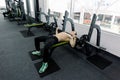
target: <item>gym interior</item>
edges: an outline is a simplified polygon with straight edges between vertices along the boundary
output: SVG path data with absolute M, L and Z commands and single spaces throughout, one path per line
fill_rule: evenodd
M 120 80 L 120 41 L 120 9 L 119 11 L 120 5 L 120 0 L 63 0 L 8 0 L 0 0 L 0 80 Z M 41 48 L 41 52 L 43 52 L 42 56 L 32 55 L 32 51 L 35 51 L 35 47 L 34 42 L 35 38 L 41 36 L 48 36 L 55 35 L 56 28 L 59 28 L 60 33 L 63 32 L 70 33 L 68 32 L 74 31 L 77 33 L 76 38 L 76 43 L 74 47 L 70 46 L 69 42 L 60 42 L 55 44 L 50 47 L 50 54 L 52 54 L 48 62 L 48 67 L 45 72 L 39 74 L 39 70 L 43 62 L 45 41 L 40 44 Z

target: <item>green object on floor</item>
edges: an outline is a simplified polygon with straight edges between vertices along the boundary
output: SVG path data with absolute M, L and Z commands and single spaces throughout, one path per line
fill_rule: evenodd
M 48 63 L 46 62 L 45 64 L 43 61 L 42 66 L 39 71 L 39 73 L 41 73 L 45 72 L 48 67 Z

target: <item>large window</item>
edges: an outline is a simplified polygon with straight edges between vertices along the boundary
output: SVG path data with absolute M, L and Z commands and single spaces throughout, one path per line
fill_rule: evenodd
M 93 1 L 89 0 L 57 0 L 59 1 L 53 0 L 48 0 L 48 8 L 50 8 L 53 13 L 55 13 L 58 17 L 63 18 L 61 17 L 65 14 L 64 13 L 66 9 L 68 11 L 70 15 L 69 17 L 70 17 L 75 21 L 73 22 L 81 24 L 90 25 L 91 23 L 92 17 L 94 13 L 98 15 L 96 22 L 99 26 L 100 24 L 101 29 L 109 31 L 115 33 L 120 34 L 120 7 L 119 2 L 120 4 L 120 0 L 91 0 Z
M 92 0 L 92 3 L 91 0 L 71 0 L 74 1 L 74 5 L 72 6 L 73 8 L 73 16 L 74 22 L 87 25 L 90 25 L 92 17 L 92 16 L 95 12 L 98 16 L 97 17 L 96 23 L 104 30 L 105 30 L 115 33 L 120 34 L 120 12 L 119 8 L 120 10 L 120 4 L 119 6 L 120 1 L 118 0 Z

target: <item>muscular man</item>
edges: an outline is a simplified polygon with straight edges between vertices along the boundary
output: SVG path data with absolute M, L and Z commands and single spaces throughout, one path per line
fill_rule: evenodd
M 49 58 L 50 57 L 49 52 L 49 48 L 50 50 L 51 46 L 59 42 L 66 41 L 70 43 L 71 47 L 74 47 L 76 42 L 76 33 L 77 32 L 73 31 L 70 33 L 62 32 L 58 33 L 58 28 L 56 28 L 56 34 L 52 36 L 48 37 L 49 36 L 43 36 L 35 38 L 35 45 L 36 51 L 33 51 L 32 54 L 35 55 L 41 55 L 40 48 L 40 44 L 38 43 L 42 42 L 46 42 L 45 43 L 43 54 L 43 62 L 42 66 L 39 71 L 39 73 L 41 73 L 45 72 L 46 68 L 47 70 Z

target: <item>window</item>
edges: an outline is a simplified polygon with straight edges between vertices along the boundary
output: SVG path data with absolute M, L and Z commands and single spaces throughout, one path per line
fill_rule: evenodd
M 89 0 L 72 0 L 72 2 L 74 2 L 72 6 L 73 7 L 72 10 L 73 8 L 72 14 L 73 12 L 73 18 L 74 22 L 81 24 L 89 25 L 91 24 L 91 20 L 94 13 L 96 13 L 98 16 L 96 22 L 103 30 L 105 30 L 115 33 L 120 34 L 120 12 L 119 8 L 120 10 L 120 4 L 119 6 L 120 1 L 118 0 L 91 0 L 93 1 Z
M 70 7 L 71 3 L 70 5 L 71 0 L 56 0 L 58 1 L 54 0 L 48 0 L 48 9 L 49 9 L 56 15 L 60 18 L 64 18 L 63 17 L 66 9 L 69 13 L 70 12 Z M 69 15 L 70 15 L 71 14 L 69 14 Z
M 35 18 L 35 14 L 34 7 L 34 0 L 29 0 L 30 2 L 29 1 L 30 5 L 30 12 L 32 17 Z
M 114 23 L 113 25 L 116 30 L 117 33 L 120 33 L 120 16 L 115 16 Z
M 80 19 L 80 12 L 74 12 L 73 19 L 76 20 L 74 21 L 79 23 Z
M 26 15 L 27 13 L 27 9 L 26 0 L 23 0 L 25 12 Z
M 53 11 L 52 13 L 57 17 L 60 18 L 61 16 L 60 12 Z
M 116 25 L 120 25 L 120 16 L 115 16 L 114 24 Z
M 90 25 L 91 21 L 91 14 L 87 12 L 85 12 L 84 15 L 84 19 L 83 24 L 87 24 Z
M 100 26 L 103 27 L 107 28 L 111 28 L 112 15 L 99 14 L 98 13 L 98 17 L 97 21 L 98 21 Z
M 64 17 L 64 13 L 66 9 L 69 13 L 69 17 L 70 17 L 75 21 L 73 22 L 81 24 L 90 25 L 91 23 L 92 17 L 94 13 L 96 13 L 98 17 L 97 18 L 96 22 L 99 26 L 100 24 L 101 29 L 109 31 L 115 33 L 120 34 L 119 25 L 120 27 L 120 12 L 119 8 L 120 10 L 120 4 L 119 6 L 120 0 L 91 0 L 93 1 L 89 0 L 60 0 L 56 2 L 56 0 L 49 0 L 48 3 L 48 8 L 52 10 L 51 11 L 59 17 L 62 18 L 63 15 Z M 55 5 L 54 3 L 55 1 Z
M 0 13 L 2 13 L 6 11 L 6 6 L 5 8 L 6 4 L 5 6 L 5 1 L 3 0 L 1 1 L 0 2 Z
M 6 4 L 5 5 L 5 0 L 1 0 L 0 3 L 0 7 L 4 8 L 3 7 L 5 8 Z
M 92 0 L 92 3 L 91 0 L 83 0 L 85 1 L 81 0 L 72 0 L 73 4 L 72 6 L 73 8 L 72 7 L 73 11 L 72 14 L 73 12 L 73 18 L 74 22 L 78 23 L 83 24 L 89 25 L 91 22 L 91 18 L 94 12 L 95 12 L 96 6 L 96 2 L 95 1 L 97 0 Z M 77 20 L 76 18 L 77 16 Z M 88 3 L 90 4 L 87 4 Z M 77 14 L 76 15 L 76 13 L 77 13 Z

